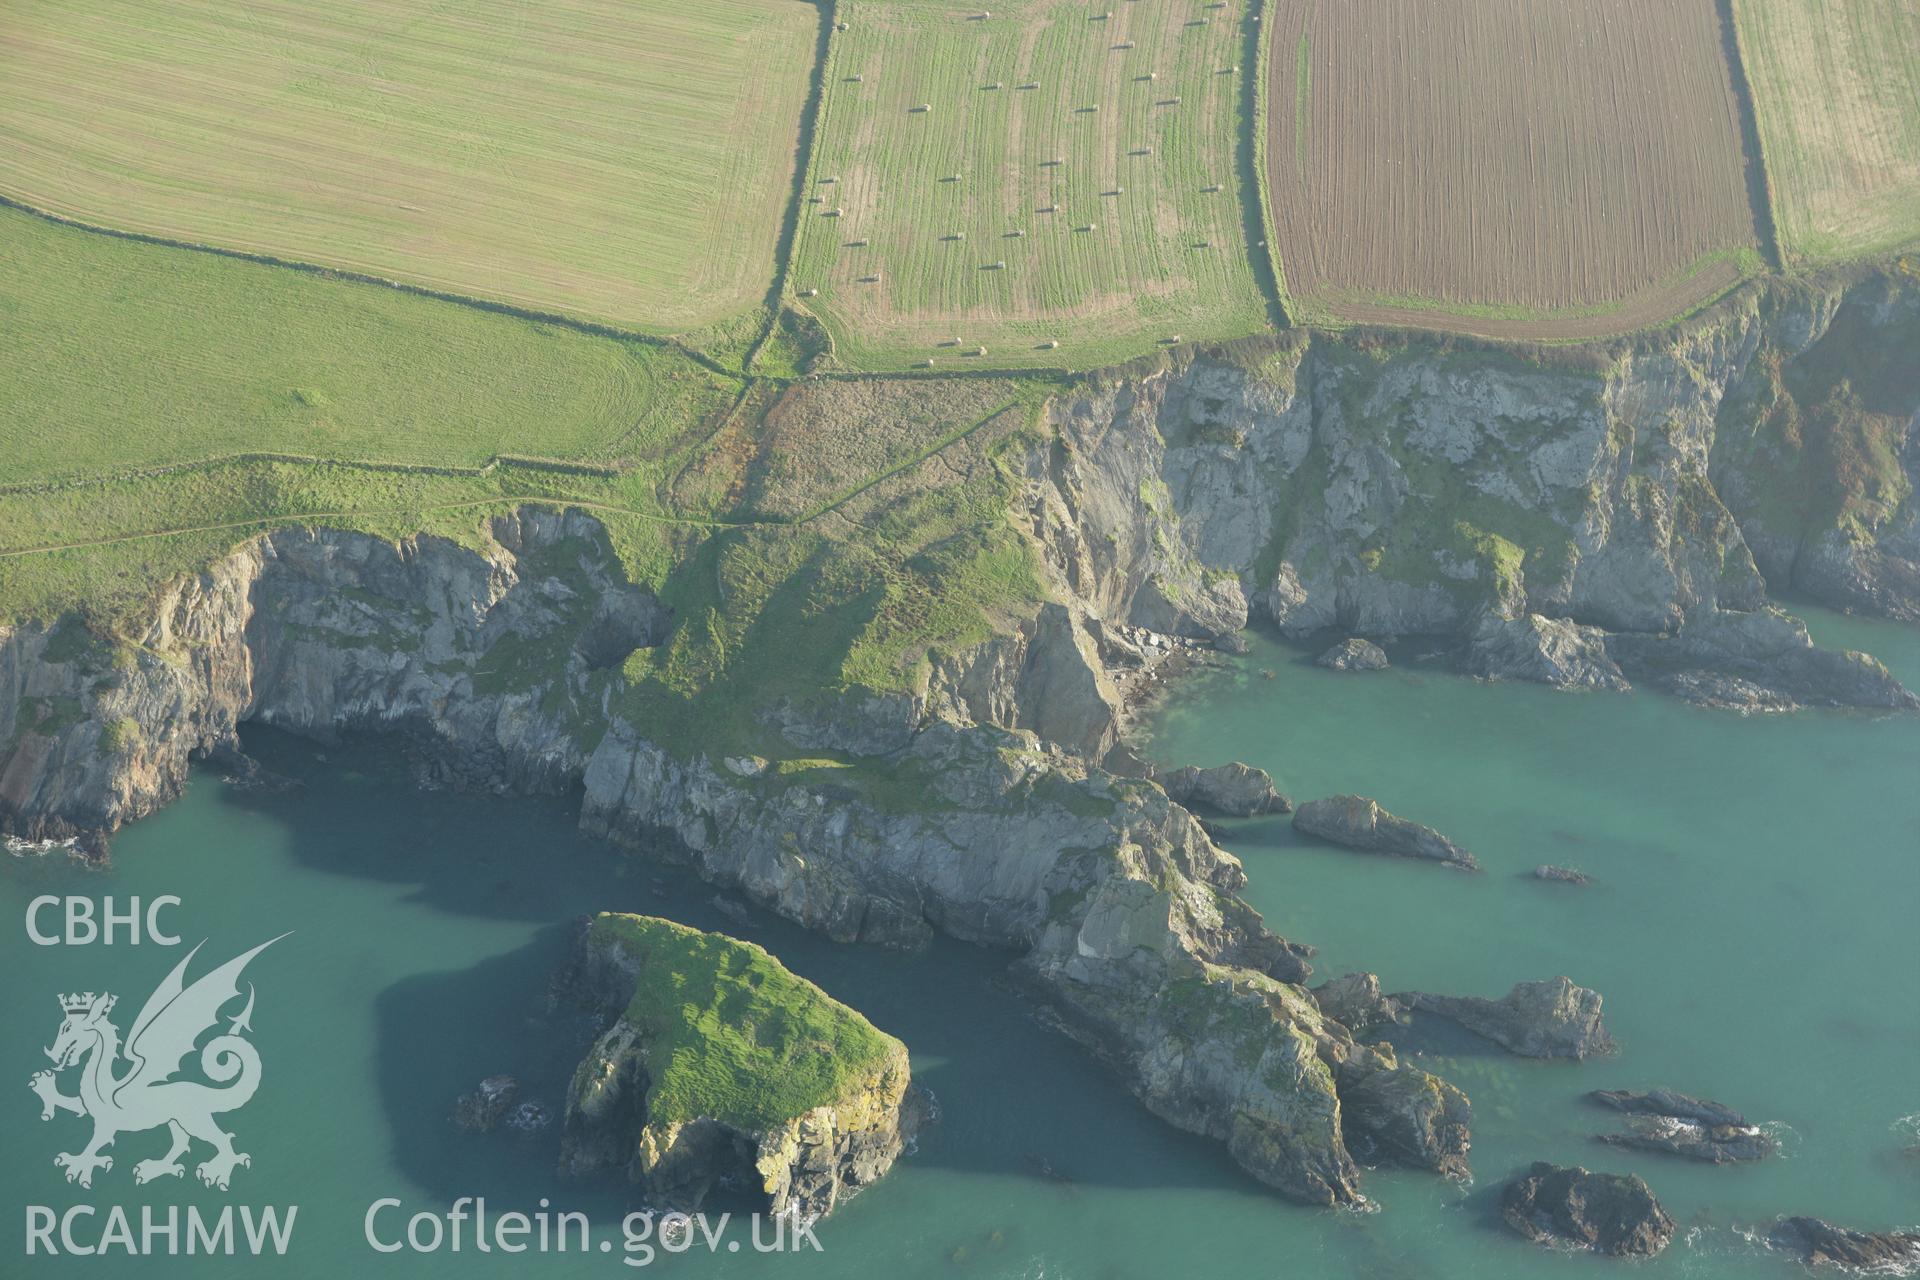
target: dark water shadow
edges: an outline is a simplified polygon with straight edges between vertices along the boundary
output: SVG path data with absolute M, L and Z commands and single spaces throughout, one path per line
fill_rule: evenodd
M 589 1023 L 547 1005 L 549 979 L 566 954 L 569 921 L 603 909 L 645 912 L 753 941 L 908 1045 L 915 1077 L 938 1101 L 942 1119 L 922 1134 L 911 1162 L 955 1170 L 1030 1178 L 1040 1194 L 1072 1196 L 1078 1186 L 1221 1189 L 1278 1201 L 1239 1170 L 1218 1144 L 1176 1130 L 1146 1112 L 1116 1078 L 1068 1040 L 1038 1023 L 1003 979 L 1011 956 L 940 939 L 916 954 L 834 943 L 757 908 L 720 910 L 715 889 L 678 865 L 613 849 L 576 833 L 571 802 L 415 791 L 398 753 L 377 744 L 320 751 L 283 733 L 249 730 L 246 749 L 271 769 L 303 783 L 297 790 L 274 793 L 222 789 L 223 802 L 268 814 L 287 827 L 295 860 L 321 872 L 413 886 L 412 898 L 449 914 L 544 923 L 532 944 L 467 968 L 398 977 L 376 996 L 376 1075 L 397 1158 L 410 1178 L 444 1196 L 482 1194 L 488 1186 L 546 1195 L 557 1184 L 558 1117 L 572 1071 L 589 1039 Z M 480 1137 L 455 1132 L 449 1117 L 456 1096 L 498 1071 L 512 1074 L 557 1117 L 553 1126 L 533 1136 L 504 1131 Z M 630 1193 L 617 1185 L 598 1191 L 617 1207 Z

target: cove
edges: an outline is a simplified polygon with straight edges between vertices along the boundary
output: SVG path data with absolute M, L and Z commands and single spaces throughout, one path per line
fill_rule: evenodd
M 280 794 L 240 791 L 203 770 L 180 803 L 120 834 L 111 871 L 88 871 L 54 855 L 0 864 L 0 926 L 15 930 L 0 1071 L 17 1093 L 0 1111 L 0 1184 L 15 1205 L 300 1205 L 299 1225 L 285 1261 L 172 1257 L 28 1260 L 28 1274 L 132 1276 L 614 1276 L 634 1271 L 611 1254 L 375 1254 L 361 1236 L 366 1206 L 385 1196 L 442 1214 L 462 1196 L 486 1196 L 490 1211 L 581 1210 L 609 1237 L 631 1200 L 621 1187 L 559 1178 L 556 1131 L 463 1136 L 447 1122 L 454 1096 L 499 1070 L 557 1109 L 586 1030 L 546 1007 L 545 988 L 574 915 L 602 909 L 645 911 L 750 937 L 905 1041 L 943 1116 L 890 1176 L 819 1227 L 821 1255 L 658 1257 L 653 1266 L 696 1275 L 1059 1277 L 1542 1277 L 1606 1275 L 1609 1264 L 1533 1249 L 1493 1226 L 1488 1201 L 1505 1175 L 1535 1157 L 1643 1173 L 1683 1227 L 1651 1274 L 1709 1278 L 1800 1273 L 1755 1251 L 1739 1232 L 1788 1211 L 1881 1228 L 1914 1220 L 1920 1177 L 1896 1125 L 1918 1111 L 1915 902 L 1920 900 L 1920 720 L 1817 713 L 1754 721 L 1694 710 L 1655 695 L 1580 696 L 1446 675 L 1402 651 L 1386 675 L 1332 675 L 1293 648 L 1256 638 L 1253 654 L 1188 682 L 1151 729 L 1155 759 L 1204 765 L 1238 757 L 1270 769 L 1295 799 L 1356 789 L 1465 843 L 1488 869 L 1479 877 L 1311 846 L 1274 819 L 1233 824 L 1225 842 L 1247 862 L 1252 899 L 1279 933 L 1320 947 L 1317 979 L 1367 967 L 1390 987 L 1499 995 L 1515 980 L 1564 973 L 1603 992 L 1621 1055 L 1580 1065 L 1522 1062 L 1460 1038 L 1433 1045 L 1427 1061 L 1471 1093 L 1477 1114 L 1472 1187 L 1383 1170 L 1368 1175 L 1374 1214 L 1317 1212 L 1281 1202 L 1235 1169 L 1220 1149 L 1153 1120 L 1106 1071 L 1036 1023 L 996 980 L 1008 957 L 943 942 L 918 955 L 833 945 L 759 911 L 744 930 L 714 908 L 712 889 L 654 859 L 615 852 L 576 835 L 571 799 L 502 799 L 415 790 L 400 758 L 375 744 L 319 751 L 263 730 L 247 747 L 304 787 Z M 187 1181 L 134 1187 L 128 1170 L 164 1142 L 158 1134 L 125 1134 L 91 1193 L 68 1186 L 51 1161 L 85 1134 L 70 1115 L 43 1124 L 26 1082 L 54 1035 L 61 991 L 108 988 L 134 1007 L 180 957 L 177 948 L 40 948 L 23 941 L 27 900 L 63 893 L 182 897 L 167 921 L 214 962 L 291 928 L 249 974 L 260 990 L 254 1025 L 266 1072 L 260 1096 L 227 1121 L 254 1160 L 224 1197 Z M 1784 1127 L 1788 1158 L 1749 1168 L 1710 1168 L 1609 1149 L 1590 1140 L 1610 1119 L 1580 1099 L 1585 1090 L 1661 1085 L 1712 1095 Z M 1816 638 L 1870 648 L 1910 682 L 1920 681 L 1920 633 L 1814 613 Z M 1539 861 L 1573 864 L 1597 877 L 1584 891 L 1522 878 Z M 23 1223 L 0 1223 L 0 1274 L 23 1258 Z

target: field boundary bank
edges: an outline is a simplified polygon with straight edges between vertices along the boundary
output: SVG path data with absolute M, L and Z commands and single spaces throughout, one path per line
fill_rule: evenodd
M 824 88 L 838 16 L 838 0 L 810 0 L 821 17 L 807 97 L 803 104 L 797 139 L 794 172 L 789 198 L 776 240 L 774 274 L 765 300 L 766 315 L 759 335 L 742 360 L 742 371 L 751 372 L 762 350 L 778 328 L 799 239 L 799 225 L 806 202 L 807 183 L 813 166 L 816 132 L 825 97 Z
M 138 243 L 198 253 L 330 279 L 362 284 L 531 322 L 560 326 L 589 335 L 650 346 L 677 353 L 724 377 L 739 379 L 744 374 L 676 339 L 563 314 L 544 311 L 363 272 L 296 259 L 110 226 L 62 214 L 0 191 L 0 206 L 78 231 Z
M 480 465 L 413 463 L 373 459 L 347 459 L 274 451 L 245 451 L 98 475 L 0 485 L 0 497 L 26 496 L 102 486 L 119 482 L 162 478 L 171 475 L 215 470 L 227 466 L 269 463 L 322 467 L 328 466 L 397 474 L 436 475 L 457 478 L 482 478 L 503 466 L 613 480 L 623 473 L 619 467 L 497 453 Z
M 789 518 L 708 519 L 657 512 L 586 498 L 548 494 L 506 494 L 446 503 L 313 512 L 297 512 L 17 548 L 0 548 L 0 559 L 87 549 L 174 536 L 250 528 L 291 528 L 326 520 L 351 520 L 501 506 L 536 505 L 615 513 L 656 523 L 718 530 L 799 528 L 831 515 L 872 488 L 932 460 L 1021 404 L 1017 397 L 958 431 L 937 440 L 926 449 L 892 465 L 805 514 Z M 0 497 L 155 478 L 221 466 L 264 462 L 478 478 L 505 464 L 531 469 L 608 478 L 620 474 L 617 469 L 498 456 L 481 467 L 465 468 L 323 459 L 291 454 L 238 454 L 68 482 L 0 489 Z
M 727 522 L 666 515 L 608 503 L 572 498 L 560 499 L 547 495 L 505 495 L 447 503 L 331 511 L 290 513 L 194 526 L 186 526 L 20 548 L 0 549 L 0 559 L 81 550 L 193 534 L 255 528 L 271 531 L 307 526 L 328 520 L 353 521 L 400 515 L 418 515 L 474 508 L 530 506 L 573 507 L 596 512 L 609 512 L 661 524 L 718 529 L 757 527 L 779 522 Z
M 1779 238 L 1775 214 L 1775 199 L 1770 168 L 1758 122 L 1758 113 L 1747 71 L 1734 0 L 1713 0 L 1722 31 L 1723 55 L 1728 66 L 1739 123 L 1742 145 L 1747 157 L 1746 174 L 1749 202 L 1752 207 L 1756 233 L 1766 265 L 1775 272 L 1784 273 L 1786 268 L 1785 252 Z
M 1271 65 L 1274 43 L 1279 37 L 1268 0 L 1254 0 L 1245 21 L 1254 75 L 1241 77 L 1242 108 L 1248 122 L 1240 140 L 1250 151 L 1241 148 L 1243 167 L 1252 171 L 1241 175 L 1251 195 L 1251 208 L 1243 214 L 1244 232 L 1255 263 L 1255 274 L 1269 295 L 1275 327 L 1281 330 L 1297 327 L 1297 318 L 1286 289 L 1284 267 L 1278 245 L 1278 227 L 1270 191 L 1267 159 Z

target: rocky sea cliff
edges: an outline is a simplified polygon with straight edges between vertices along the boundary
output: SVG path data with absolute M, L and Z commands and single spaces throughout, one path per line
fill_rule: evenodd
M 592 514 L 528 506 L 492 521 L 484 546 L 313 529 L 268 532 L 164 591 L 138 634 L 98 635 L 78 616 L 0 628 L 0 826 L 23 839 L 78 838 L 90 846 L 177 796 L 195 759 L 237 746 L 237 726 L 254 721 L 322 739 L 367 732 L 403 735 L 424 782 L 518 792 L 579 793 L 582 830 L 620 843 L 667 842 L 706 876 L 830 937 L 912 946 L 936 931 L 1008 952 L 1037 1009 L 1121 1073 L 1157 1115 L 1222 1141 L 1248 1171 L 1296 1200 L 1348 1205 L 1364 1198 L 1356 1156 L 1464 1174 L 1472 1111 L 1460 1090 L 1354 1037 L 1307 989 L 1310 949 L 1274 936 L 1238 895 L 1245 873 L 1124 749 L 1128 703 L 1167 669 L 1255 624 L 1373 638 L 1428 636 L 1474 673 L 1604 691 L 1643 685 L 1742 711 L 1820 704 L 1911 711 L 1915 698 L 1869 656 L 1818 649 L 1769 593 L 1788 590 L 1889 618 L 1919 618 L 1920 288 L 1875 276 L 1853 285 L 1753 291 L 1672 333 L 1626 346 L 1526 354 L 1399 336 L 1307 334 L 1105 374 L 1053 399 L 1041 438 L 1020 454 L 1007 520 L 1024 533 L 1047 598 L 1002 612 L 988 639 L 931 654 L 909 690 L 825 689 L 756 706 L 754 741 L 702 741 L 649 723 L 619 697 L 624 663 L 685 627 L 654 582 L 635 582 Z

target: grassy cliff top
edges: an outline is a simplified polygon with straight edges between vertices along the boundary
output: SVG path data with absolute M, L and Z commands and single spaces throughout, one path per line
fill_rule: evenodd
M 889 1058 L 905 1053 L 900 1041 L 877 1030 L 863 1015 L 831 998 L 815 984 L 791 973 L 762 947 L 652 917 L 607 913 L 594 920 L 589 945 L 621 947 L 639 964 L 638 983 L 624 1016 L 643 1034 L 651 1082 L 648 1100 L 650 1121 L 672 1123 L 708 1116 L 745 1130 L 761 1130 L 817 1107 L 842 1101 Z

